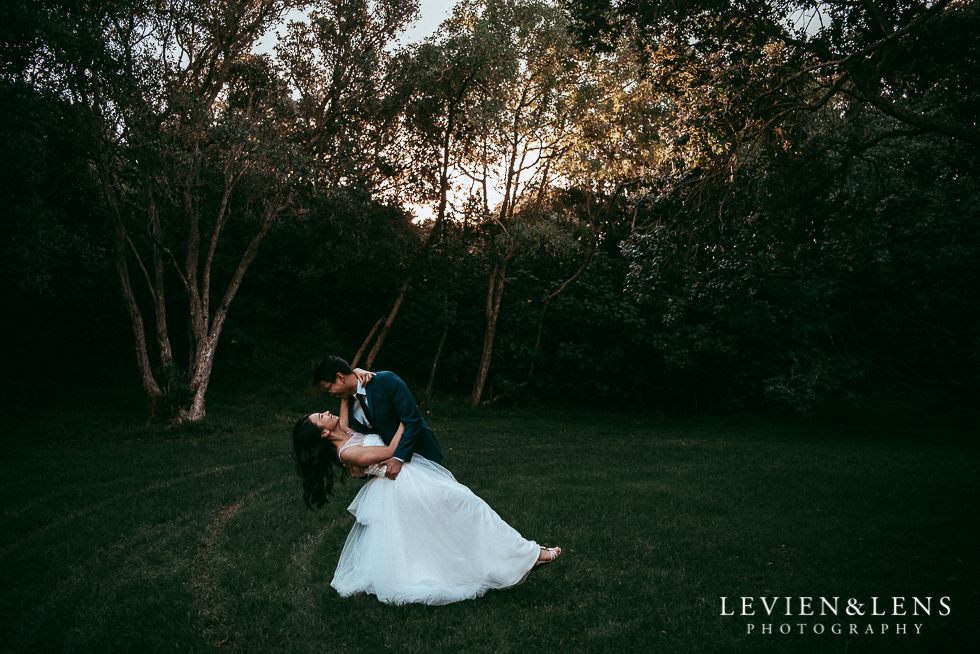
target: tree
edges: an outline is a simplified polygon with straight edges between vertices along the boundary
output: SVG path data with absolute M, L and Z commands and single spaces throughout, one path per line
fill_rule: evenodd
M 719 216 L 734 174 L 760 148 L 791 148 L 793 127 L 800 116 L 825 110 L 843 112 L 866 106 L 893 120 L 883 123 L 900 135 L 912 129 L 940 134 L 974 144 L 980 143 L 975 99 L 976 47 L 971 35 L 977 12 L 971 3 L 943 0 L 929 3 L 912 0 L 813 3 L 806 0 L 696 0 L 692 2 L 651 2 L 627 0 L 612 8 L 607 0 L 568 0 L 580 38 L 607 49 L 620 34 L 634 39 L 647 54 L 648 75 L 669 95 L 675 117 L 672 129 L 663 131 L 673 174 L 650 181 L 659 192 L 675 192 L 687 216 Z
M 444 43 L 462 43 L 492 62 L 494 75 L 481 86 L 478 105 L 470 107 L 466 115 L 469 137 L 456 163 L 461 174 L 471 181 L 470 194 L 480 199 L 486 234 L 485 248 L 491 258 L 485 308 L 486 328 L 470 404 L 479 405 L 489 372 L 509 263 L 522 248 L 530 247 L 556 233 L 544 225 L 548 216 L 543 203 L 557 161 L 568 152 L 574 125 L 570 113 L 579 67 L 579 57 L 570 44 L 562 12 L 540 1 L 491 1 L 482 3 L 461 3 L 446 26 Z M 494 189 L 502 196 L 498 206 L 491 208 L 490 198 Z
M 481 111 L 482 103 L 490 101 L 501 74 L 502 42 L 496 38 L 484 39 L 472 38 L 461 21 L 469 4 L 461 2 L 454 17 L 442 25 L 439 31 L 425 43 L 408 48 L 399 58 L 398 76 L 402 81 L 398 94 L 402 99 L 404 126 L 399 144 L 402 149 L 400 160 L 405 173 L 400 178 L 399 191 L 417 204 L 433 201 L 438 203 L 426 240 L 411 262 L 390 310 L 376 322 L 353 359 L 356 364 L 373 343 L 364 365 L 371 368 L 415 278 L 425 266 L 430 252 L 442 236 L 448 210 L 453 171 L 475 148 L 472 115 Z
M 843 399 L 871 369 L 897 371 L 906 379 L 968 380 L 975 367 L 900 364 L 924 359 L 910 343 L 943 343 L 961 362 L 976 359 L 965 326 L 977 309 L 966 290 L 977 271 L 955 252 L 974 250 L 963 203 L 976 186 L 977 89 L 976 4 L 959 2 L 705 2 L 618 3 L 571 2 L 580 37 L 609 52 L 625 38 L 635 42 L 650 84 L 663 95 L 666 120 L 657 128 L 664 149 L 660 165 L 649 168 L 634 199 L 635 230 L 623 249 L 631 264 L 626 288 L 664 322 L 663 356 L 686 370 L 693 386 L 752 403 L 762 399 L 808 412 L 824 401 Z M 901 250 L 907 276 L 885 277 L 879 273 L 886 250 L 891 258 Z M 914 254 L 913 233 L 946 255 Z M 939 284 L 933 271 L 941 265 L 957 271 L 947 283 Z M 900 295 L 898 278 L 915 294 Z M 904 215 L 884 209 L 900 205 L 910 210 Z M 904 343 L 893 334 L 918 334 Z M 947 360 L 933 348 L 932 361 Z
M 303 197 L 330 184 L 343 184 L 367 165 L 351 156 L 344 145 L 367 141 L 364 105 L 380 74 L 386 40 L 413 12 L 390 3 L 378 3 L 388 22 L 382 30 L 374 29 L 365 1 L 296 3 L 289 0 L 239 0 L 217 4 L 196 0 L 177 0 L 158 3 L 61 3 L 45 6 L 46 30 L 23 74 L 38 89 L 67 97 L 98 178 L 112 225 L 115 265 L 135 342 L 138 367 L 153 418 L 195 422 L 205 417 L 205 398 L 217 346 L 232 301 L 266 234 L 278 219 L 300 210 Z M 310 36 L 323 56 L 318 62 L 287 48 L 283 51 L 284 71 L 278 70 L 269 58 L 250 54 L 258 36 L 281 21 L 288 9 L 313 6 L 312 29 L 294 28 L 292 44 Z M 170 330 L 177 304 L 171 301 L 174 282 L 184 295 L 188 337 L 186 366 L 180 366 Z M 148 305 L 154 339 L 148 338 L 145 314 Z M 242 244 L 236 253 L 222 249 L 230 243 Z

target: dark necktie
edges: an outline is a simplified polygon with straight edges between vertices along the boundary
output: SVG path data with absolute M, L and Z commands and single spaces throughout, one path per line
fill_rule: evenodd
M 363 395 L 358 395 L 357 398 L 359 403 L 361 407 L 365 418 L 370 424 L 364 426 L 375 428 L 374 422 L 367 404 L 366 393 Z

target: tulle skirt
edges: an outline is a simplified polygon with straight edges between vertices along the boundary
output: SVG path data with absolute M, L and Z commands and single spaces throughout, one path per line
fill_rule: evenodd
M 404 464 L 396 481 L 378 477 L 367 481 L 348 509 L 357 519 L 346 541 L 331 585 L 344 597 L 362 593 L 374 594 L 386 604 L 422 603 L 440 605 L 483 596 L 488 590 L 512 587 L 522 582 L 534 566 L 539 556 L 540 548 L 535 542 L 524 539 L 481 499 L 460 483 L 443 467 L 415 453 L 410 462 Z

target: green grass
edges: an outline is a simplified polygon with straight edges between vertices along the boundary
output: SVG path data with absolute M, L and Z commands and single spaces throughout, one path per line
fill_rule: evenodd
M 178 651 L 317 652 L 525 652 L 958 651 L 974 640 L 978 611 L 978 453 L 970 421 L 887 424 L 804 423 L 754 416 L 666 421 L 588 412 L 525 409 L 472 411 L 453 404 L 435 405 L 428 417 L 446 451 L 445 465 L 528 538 L 565 549 L 559 561 L 533 573 L 522 586 L 446 607 L 385 607 L 371 597 L 340 599 L 328 585 L 352 519 L 345 510 L 360 483 L 343 484 L 323 511 L 306 512 L 289 456 L 288 434 L 296 413 L 324 406 L 310 395 L 278 388 L 238 395 L 225 390 L 211 400 L 206 426 L 170 430 L 144 427 L 112 406 L 49 411 L 30 418 L 8 416 L 2 449 L 0 557 L 0 650 L 6 652 L 173 652 Z M 934 597 L 931 617 L 721 617 L 722 595 L 734 606 L 742 596 L 855 598 Z M 749 623 L 792 624 L 793 635 L 746 635 Z M 811 634 L 815 624 L 859 624 L 862 635 Z M 883 623 L 907 623 L 908 635 L 862 633 Z M 937 615 L 939 597 L 950 597 L 951 615 Z

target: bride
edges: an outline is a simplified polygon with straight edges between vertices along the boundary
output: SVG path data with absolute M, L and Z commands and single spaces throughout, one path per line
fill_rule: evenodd
M 448 470 L 416 453 L 402 468 L 396 480 L 386 479 L 381 462 L 391 459 L 405 428 L 402 423 L 387 447 L 378 435 L 356 433 L 347 428 L 347 400 L 341 403 L 341 417 L 327 412 L 305 415 L 296 424 L 293 431 L 293 454 L 304 485 L 303 497 L 307 506 L 323 506 L 332 490 L 335 467 L 358 466 L 371 476 L 347 509 L 357 518 L 344 547 L 331 585 L 344 597 L 367 592 L 387 604 L 421 603 L 439 605 L 479 597 L 491 589 L 504 589 L 520 584 L 534 567 L 554 560 L 561 552 L 560 548 L 544 548 L 524 538 L 497 515 L 489 505 L 456 480 Z

